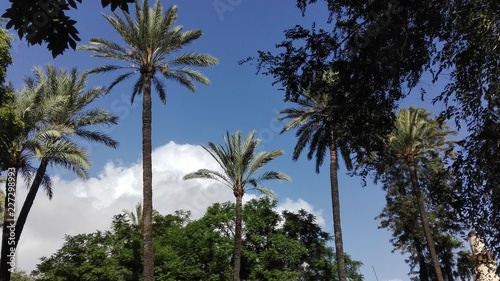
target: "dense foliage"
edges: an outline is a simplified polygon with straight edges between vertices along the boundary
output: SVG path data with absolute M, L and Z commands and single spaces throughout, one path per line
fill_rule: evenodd
M 51 52 L 54 57 L 62 54 L 68 48 L 76 49 L 76 41 L 80 41 L 77 28 L 75 26 L 77 22 L 65 13 L 72 9 L 77 9 L 77 2 L 82 4 L 82 0 L 71 0 L 67 1 L 55 0 L 9 0 L 12 4 L 1 17 L 8 19 L 7 29 L 12 28 L 16 30 L 20 39 L 25 38 L 30 45 L 47 43 L 47 47 Z M 128 3 L 133 3 L 135 0 L 101 0 L 102 6 L 105 7 L 111 5 L 112 12 L 118 7 L 123 11 L 128 12 Z
M 265 198 L 249 200 L 244 206 L 245 232 L 243 243 L 242 270 L 242 280 L 264 281 L 269 280 L 334 280 L 335 262 L 333 250 L 328 246 L 331 236 L 320 228 L 313 215 L 303 210 L 296 213 L 285 211 L 278 214 L 276 201 Z M 204 217 L 192 221 L 188 212 L 181 211 L 168 215 L 154 214 L 155 255 L 155 278 L 159 280 L 185 281 L 204 280 L 232 280 L 231 254 L 233 246 L 235 205 L 231 203 L 217 203 L 209 207 Z M 63 281 L 68 280 L 137 280 L 141 278 L 142 265 L 140 261 L 141 249 L 141 229 L 139 225 L 131 223 L 130 217 L 124 213 L 114 216 L 111 230 L 65 237 L 65 244 L 55 253 L 49 257 L 43 257 L 33 273 L 40 280 Z M 362 263 L 348 259 L 349 280 L 361 280 L 362 276 L 357 272 Z
M 400 94 L 391 92 L 391 86 L 404 86 L 398 82 L 403 80 L 408 91 L 419 92 L 426 98 L 443 105 L 442 118 L 454 120 L 458 128 L 463 128 L 466 135 L 458 144 L 458 155 L 453 164 L 456 180 L 454 196 L 456 214 L 464 226 L 476 228 L 500 253 L 500 207 L 497 203 L 500 197 L 499 180 L 500 167 L 498 157 L 500 118 L 500 39 L 500 2 L 493 0 L 413 1 L 409 0 L 379 1 L 337 1 L 297 0 L 297 6 L 306 14 L 308 6 L 317 2 L 326 3 L 330 12 L 331 29 L 322 32 L 316 42 L 323 42 L 335 38 L 335 42 L 340 42 L 331 53 L 332 47 L 320 47 L 325 53 L 340 54 L 349 59 L 347 74 L 353 77 L 367 78 L 358 85 L 365 83 L 377 85 L 381 82 L 386 85 L 380 90 L 393 97 L 390 101 L 397 101 Z M 444 85 L 442 92 L 428 94 L 419 83 L 429 75 L 432 81 Z M 379 96 L 373 87 L 368 87 L 369 94 Z M 297 34 L 297 28 L 286 34 Z M 301 34 L 311 34 L 307 30 Z
M 7 68 L 12 62 L 12 58 L 10 53 L 11 39 L 5 29 L 0 28 L 0 171 L 7 169 L 10 161 L 10 158 L 12 143 L 18 136 L 21 132 L 23 128 L 23 121 L 16 115 L 14 106 L 15 96 L 9 85 L 6 84 Z

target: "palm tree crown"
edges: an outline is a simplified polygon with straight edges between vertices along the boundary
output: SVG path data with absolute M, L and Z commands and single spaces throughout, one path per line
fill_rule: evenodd
M 345 162 L 346 166 L 349 170 L 353 167 L 351 162 L 349 146 L 342 141 L 342 133 L 340 130 L 344 127 L 339 125 L 343 121 L 339 120 L 334 120 L 333 116 L 339 115 L 333 113 L 340 110 L 339 106 L 334 103 L 333 97 L 329 92 L 321 93 L 311 93 L 305 90 L 297 99 L 292 102 L 299 106 L 282 110 L 279 114 L 281 117 L 276 121 L 279 122 L 289 120 L 284 126 L 281 133 L 297 128 L 296 135 L 298 139 L 293 154 L 293 159 L 297 160 L 304 149 L 309 146 L 307 157 L 310 161 L 315 156 L 316 164 L 316 173 L 319 173 L 320 168 L 324 161 L 324 157 L 332 142 L 338 143 L 337 147 L 339 148 Z M 334 77 L 325 77 L 329 79 L 334 79 Z
M 451 147 L 454 143 L 445 139 L 447 135 L 454 134 L 448 127 L 440 125 L 437 120 L 429 119 L 430 112 L 414 107 L 410 107 L 409 109 L 403 108 L 400 112 L 396 119 L 394 129 L 388 138 L 388 146 L 395 156 L 406 161 L 425 162 L 430 158 L 426 156 L 430 153 L 436 153 L 446 151 L 451 151 Z
M 79 49 L 95 52 L 95 57 L 116 59 L 130 64 L 126 66 L 109 64 L 92 69 L 88 73 L 96 73 L 123 70 L 127 70 L 109 85 L 109 91 L 117 84 L 138 73 L 139 77 L 133 88 L 132 102 L 137 94 L 141 93 L 145 88 L 144 76 L 149 76 L 162 102 L 166 103 L 166 92 L 162 80 L 155 75 L 159 73 L 166 79 L 177 81 L 192 91 L 196 89 L 194 81 L 209 85 L 211 81 L 199 71 L 189 68 L 191 66 L 205 66 L 216 65 L 219 61 L 214 57 L 207 54 L 201 54 L 190 52 L 171 58 L 169 56 L 202 36 L 202 32 L 198 30 L 183 31 L 182 26 L 173 26 L 177 18 L 177 6 L 173 6 L 163 14 L 163 9 L 160 1 L 156 1 L 153 8 L 149 8 L 148 1 L 143 1 L 141 8 L 136 0 L 136 21 L 129 14 L 124 13 L 125 19 L 120 18 L 115 12 L 115 17 L 103 15 L 106 20 L 111 24 L 125 42 L 127 47 L 102 38 L 90 38 L 91 46 L 79 46 Z
M 104 89 L 98 87 L 85 91 L 86 85 L 86 75 L 79 75 L 77 70 L 73 69 L 69 72 L 63 69 L 58 71 L 54 66 L 49 64 L 45 69 L 38 67 L 34 68 L 34 78 L 25 78 L 25 84 L 15 101 L 16 111 L 25 125 L 24 130 L 12 147 L 11 167 L 15 168 L 15 174 L 20 171 L 26 180 L 31 183 L 28 193 L 19 213 L 15 228 L 15 246 L 19 240 L 29 213 L 41 185 L 50 199 L 53 195 L 50 179 L 46 173 L 47 167 L 53 165 L 64 167 L 74 172 L 83 179 L 88 177 L 87 170 L 90 166 L 90 162 L 87 152 L 76 141 L 82 139 L 96 143 L 102 143 L 111 147 L 117 147 L 117 142 L 99 130 L 93 130 L 92 125 L 111 125 L 117 123 L 118 118 L 103 109 L 87 109 L 88 105 L 104 93 Z M 7 262 L 7 250 L 10 244 L 5 235 L 2 239 L 2 249 L 0 263 L 0 279 L 8 279 L 10 275 Z M 30 162 L 35 159 L 39 161 L 39 166 L 36 170 Z M 11 192 L 8 188 L 7 195 Z
M 255 176 L 263 166 L 285 153 L 281 150 L 274 150 L 270 152 L 256 152 L 260 141 L 259 139 L 255 139 L 256 131 L 251 132 L 243 141 L 239 131 L 231 135 L 228 132 L 224 138 L 224 145 L 217 145 L 209 141 L 208 147 L 201 145 L 217 162 L 222 169 L 224 173 L 206 169 L 199 169 L 198 171 L 190 173 L 184 176 L 184 180 L 193 179 L 211 179 L 220 182 L 230 188 L 236 194 L 245 194 L 247 184 L 251 186 L 256 190 L 272 197 L 272 192 L 259 184 L 265 180 L 277 179 L 291 181 L 291 178 L 285 174 L 277 171 L 271 171 L 265 172 L 258 176 Z
M 82 139 L 96 143 L 101 143 L 113 148 L 117 147 L 118 143 L 107 135 L 100 131 L 95 129 L 94 125 L 116 125 L 119 119 L 103 108 L 87 109 L 90 104 L 105 93 L 104 88 L 95 87 L 85 92 L 87 81 L 86 75 L 79 75 L 78 70 L 74 68 L 68 72 L 65 68 L 58 70 L 54 65 L 48 64 L 44 68 L 36 66 L 33 70 L 33 77 L 26 77 L 24 85 L 16 99 L 16 110 L 26 125 L 24 133 L 15 148 L 16 154 L 14 166 L 19 168 L 24 176 L 29 182 L 36 169 L 30 164 L 33 159 L 47 159 L 52 164 L 64 167 L 74 172 L 83 179 L 88 177 L 87 170 L 90 166 L 90 161 L 86 152 L 76 141 Z M 46 193 L 51 197 L 53 192 L 48 188 Z M 49 183 L 49 178 L 46 180 L 41 183 Z

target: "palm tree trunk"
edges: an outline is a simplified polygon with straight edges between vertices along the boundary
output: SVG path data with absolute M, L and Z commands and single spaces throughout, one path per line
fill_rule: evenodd
M 346 281 L 347 279 L 346 267 L 344 255 L 342 233 L 341 225 L 340 206 L 339 191 L 338 178 L 337 174 L 338 172 L 338 168 L 337 147 L 335 141 L 335 135 L 332 130 L 330 133 L 330 172 L 331 190 L 331 194 L 333 217 L 334 233 L 336 253 L 338 272 L 339 281 Z
M 152 188 L 152 141 L 151 139 L 152 131 L 151 127 L 152 121 L 151 80 L 151 74 L 146 73 L 144 76 L 143 107 L 142 118 L 142 143 L 143 165 L 143 275 L 144 281 L 154 281 L 154 255 L 153 248 L 152 225 L 152 216 L 153 204 L 152 199 L 153 195 Z
M 408 164 L 412 186 L 417 200 L 417 203 L 421 219 L 422 225 L 427 242 L 428 247 L 431 258 L 436 275 L 438 281 L 444 281 L 441 269 L 439 263 L 436 251 L 434 242 L 432 237 L 432 233 L 425 209 L 425 204 L 423 196 L 418 183 L 417 176 L 416 168 L 413 159 L 408 160 Z
M 37 171 L 27 195 L 17 219 L 16 223 L 15 234 L 15 245 L 17 245 L 21 235 L 29 213 L 32 206 L 36 197 L 38 191 L 41 184 L 46 171 L 46 169 L 49 163 L 48 159 L 42 158 L 40 165 Z
M 418 259 L 419 263 L 419 277 L 421 281 L 425 281 L 429 280 L 429 275 L 427 269 L 427 264 L 423 251 L 422 246 L 418 238 L 414 236 L 413 241 L 414 239 L 414 245 L 417 252 Z
M 234 240 L 233 261 L 233 281 L 239 281 L 240 279 L 241 258 L 242 248 L 242 205 L 243 189 L 239 190 L 234 190 L 234 194 L 236 198 L 235 223 L 235 235 Z
M 0 281 L 10 281 L 11 270 L 16 266 L 15 245 L 14 240 L 9 239 L 14 232 L 15 230 L 14 213 L 10 212 L 16 207 L 11 203 L 15 204 L 17 184 L 17 179 L 18 169 L 13 167 L 14 171 L 9 169 L 8 172 L 13 172 L 14 184 L 9 187 L 9 183 L 11 182 L 8 175 L 5 185 L 5 198 L 3 227 L 2 238 L 2 244 L 0 256 Z M 12 246 L 14 248 L 14 252 L 10 250 Z M 13 264 L 9 264 L 12 258 Z
M 421 281 L 428 281 L 429 279 L 427 264 L 423 249 L 423 246 L 417 234 L 419 228 L 414 225 L 419 223 L 416 218 L 419 215 L 415 212 L 414 216 L 411 221 L 405 221 L 403 227 L 405 232 L 411 234 L 413 240 L 413 244 L 417 254 L 419 266 L 419 277 Z M 400 194 L 405 197 L 409 196 L 405 187 L 400 189 Z M 413 219 L 415 217 L 415 222 Z

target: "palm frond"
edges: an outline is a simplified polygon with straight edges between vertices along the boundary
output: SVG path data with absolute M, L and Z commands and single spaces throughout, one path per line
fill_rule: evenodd
M 163 84 L 162 80 L 158 79 L 155 77 L 153 77 L 152 80 L 153 83 L 157 92 L 158 92 L 159 97 L 163 104 L 166 104 L 166 95 L 164 83 Z
M 218 64 L 218 59 L 210 55 L 206 54 L 202 54 L 191 52 L 189 53 L 185 53 L 178 56 L 168 61 L 168 64 L 172 66 L 197 66 L 201 67 L 210 66 Z
M 131 104 L 133 104 L 136 95 L 140 95 L 142 93 L 144 86 L 144 80 L 142 76 L 142 74 L 136 81 L 136 82 L 133 87 L 133 91 L 131 97 Z
M 47 175 L 45 174 L 42 178 L 41 185 L 47 197 L 51 200 L 53 196 L 52 183 L 52 182 L 51 178 Z
M 198 179 L 211 179 L 219 182 L 227 186 L 232 189 L 233 187 L 231 181 L 224 175 L 216 171 L 214 171 L 206 169 L 199 169 L 199 170 L 188 174 L 183 177 L 183 180 Z
M 89 141 L 93 143 L 101 143 L 109 147 L 113 148 L 117 148 L 119 143 L 108 135 L 102 132 L 97 130 L 92 131 L 86 130 L 78 129 L 75 131 L 75 135 L 79 137 Z
M 277 200 L 277 198 L 275 194 L 269 189 L 262 186 L 257 186 L 253 188 L 255 190 L 261 194 L 263 194 L 264 195 L 272 200 Z
M 136 73 L 134 72 L 130 72 L 119 75 L 111 84 L 110 84 L 106 91 L 108 92 L 112 89 L 118 84 L 122 82 L 130 77 Z M 124 68 L 119 68 L 122 69 Z

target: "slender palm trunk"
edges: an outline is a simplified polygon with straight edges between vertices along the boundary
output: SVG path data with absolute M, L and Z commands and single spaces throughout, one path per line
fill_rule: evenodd
M 11 211 L 15 207 L 17 183 L 17 179 L 18 169 L 14 167 L 13 175 L 14 180 L 13 185 L 11 179 L 10 181 L 8 176 L 5 185 L 5 198 L 3 227 L 2 238 L 2 242 L 0 262 L 0 281 L 9 281 L 11 273 L 11 268 L 14 268 L 16 264 L 15 247 L 14 241 L 15 237 L 9 240 L 11 238 L 11 234 L 15 236 L 15 223 L 14 219 L 15 214 Z M 13 246 L 15 252 L 11 251 Z M 13 261 L 13 263 L 9 262 Z
M 233 262 L 233 281 L 239 281 L 240 279 L 241 258 L 242 248 L 242 212 L 243 210 L 242 205 L 243 189 L 236 190 L 235 188 L 234 194 L 236 198 L 235 223 L 235 235 L 234 239 Z
M 336 253 L 337 260 L 338 272 L 339 281 L 346 281 L 347 279 L 346 267 L 344 255 L 342 233 L 341 225 L 340 206 L 339 192 L 338 177 L 338 168 L 337 147 L 335 141 L 335 135 L 333 131 L 331 131 L 330 136 L 330 172 L 331 190 L 331 194 L 333 217 L 334 233 Z
M 414 236 L 414 241 L 415 249 L 416 249 L 419 262 L 419 277 L 421 281 L 424 281 L 429 280 L 429 276 L 427 268 L 427 263 L 424 255 L 422 246 L 418 238 Z
M 418 232 L 417 228 L 413 226 L 419 222 L 415 219 L 418 215 L 416 212 L 414 215 L 415 221 L 411 220 L 404 223 L 404 232 L 412 234 L 413 240 L 413 244 L 417 253 L 418 260 L 419 266 L 419 277 L 421 281 L 428 281 L 429 277 L 426 259 L 424 253 L 422 244 L 416 232 Z M 405 197 L 409 195 L 408 194 L 405 187 L 400 190 L 401 195 Z M 411 227 L 410 225 L 411 222 Z
M 436 251 L 434 242 L 432 236 L 430 226 L 425 209 L 425 204 L 423 196 L 418 183 L 416 169 L 414 161 L 412 159 L 408 160 L 408 164 L 412 186 L 417 200 L 417 203 L 421 219 L 422 225 L 427 242 L 428 247 L 431 258 L 436 275 L 438 281 L 444 281 L 442 273 Z
M 152 200 L 153 196 L 152 187 L 152 142 L 151 138 L 152 132 L 151 126 L 152 122 L 151 79 L 151 74 L 145 74 L 144 77 L 143 106 L 142 119 L 143 123 L 142 134 L 143 173 L 143 275 L 144 281 L 154 281 L 154 255 L 153 248 L 152 225 L 152 216 L 153 204 Z
M 18 218 L 16 222 L 15 235 L 15 244 L 17 248 L 17 246 L 29 213 L 32 206 L 36 197 L 38 191 L 41 184 L 46 171 L 46 169 L 49 163 L 49 159 L 43 158 L 37 171 L 34 179 L 29 190 L 20 212 Z

